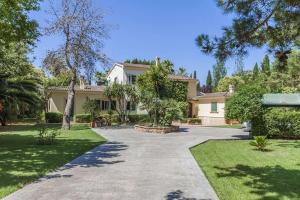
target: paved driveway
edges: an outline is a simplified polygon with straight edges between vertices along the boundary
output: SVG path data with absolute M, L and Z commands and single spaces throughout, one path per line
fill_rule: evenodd
M 191 154 L 188 148 L 210 139 L 234 139 L 246 137 L 246 133 L 236 129 L 194 127 L 192 128 L 182 128 L 180 132 L 163 135 L 137 132 L 131 128 L 113 129 L 95 129 L 96 132 L 107 138 L 108 142 L 105 144 L 97 147 L 52 173 L 34 183 L 27 185 L 22 189 L 10 195 L 6 199 L 34 200 L 37 199 L 88 199 L 111 200 L 158 200 L 187 199 L 191 200 L 202 199 L 219 199 L 213 190 Z

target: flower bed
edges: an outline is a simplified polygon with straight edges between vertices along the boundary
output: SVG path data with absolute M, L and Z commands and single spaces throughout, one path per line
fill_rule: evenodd
M 175 126 L 171 125 L 173 126 L 163 127 L 157 127 L 141 125 L 136 125 L 134 126 L 135 130 L 143 132 L 154 133 L 165 134 L 167 133 L 179 131 L 179 126 Z

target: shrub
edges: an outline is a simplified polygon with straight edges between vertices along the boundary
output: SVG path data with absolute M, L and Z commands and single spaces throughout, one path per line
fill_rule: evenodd
M 56 136 L 60 134 L 59 130 L 52 129 L 48 129 L 46 125 L 44 124 L 40 124 L 38 127 L 39 132 L 37 140 L 37 144 L 40 145 L 52 145 L 55 141 Z
M 277 109 L 273 109 L 268 112 L 264 115 L 266 129 L 269 137 L 290 138 L 300 138 L 300 111 L 290 110 Z
M 171 125 L 173 120 L 177 120 L 182 119 L 183 115 L 183 109 L 187 106 L 186 102 L 178 102 L 172 99 L 168 100 L 166 100 L 162 101 L 161 106 L 160 104 L 161 107 L 159 115 L 160 117 L 159 124 L 163 126 L 169 126 Z
M 58 112 L 49 112 L 45 113 L 45 119 L 47 123 L 61 123 L 63 118 L 63 114 Z
M 256 147 L 257 149 L 261 151 L 265 151 L 268 144 L 269 144 L 266 136 L 255 136 L 254 139 L 254 141 L 251 141 L 249 144 Z
M 194 124 L 201 125 L 202 122 L 201 119 L 197 118 L 188 118 L 187 121 L 188 124 Z
M 129 116 L 128 114 L 129 121 L 132 123 L 146 123 L 151 121 L 150 116 L 147 114 L 130 114 Z
M 119 123 L 120 121 L 119 115 L 118 114 L 114 114 L 106 113 L 108 114 L 103 114 L 99 117 L 102 118 L 106 121 L 107 125 L 111 125 L 113 123 Z
M 91 114 L 77 114 L 75 117 L 75 122 L 80 123 L 87 123 L 91 122 L 92 119 Z

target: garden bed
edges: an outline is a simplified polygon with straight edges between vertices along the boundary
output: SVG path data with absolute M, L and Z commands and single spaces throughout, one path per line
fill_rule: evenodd
M 142 132 L 155 133 L 164 134 L 172 132 L 176 132 L 179 131 L 179 126 L 174 126 L 174 125 L 166 127 L 158 127 L 143 125 L 136 125 L 134 126 L 135 130 Z

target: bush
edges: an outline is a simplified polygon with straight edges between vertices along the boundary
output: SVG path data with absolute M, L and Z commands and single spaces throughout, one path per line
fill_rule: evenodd
M 45 124 L 41 124 L 37 127 L 39 128 L 39 132 L 37 140 L 37 144 L 40 145 L 52 145 L 55 141 L 56 136 L 60 134 L 59 130 L 50 129 L 49 130 Z
M 63 115 L 62 113 L 56 112 L 49 112 L 45 113 L 45 119 L 47 123 L 62 123 Z
M 188 124 L 192 124 L 201 125 L 202 122 L 201 119 L 197 118 L 188 118 L 187 121 Z
M 108 114 L 103 114 L 99 117 L 105 119 L 108 125 L 111 125 L 113 123 L 119 123 L 120 121 L 119 115 L 117 114 L 112 114 L 106 113 Z
M 277 109 L 273 109 L 268 112 L 264 115 L 266 130 L 267 128 L 267 133 L 269 137 L 284 138 L 300 138 L 300 111 L 290 110 Z
M 267 144 L 268 146 L 268 141 L 266 136 L 255 136 L 254 139 L 254 141 L 251 141 L 249 144 L 253 146 L 257 147 L 257 149 L 261 151 L 265 151 L 266 149 Z
M 151 121 L 150 116 L 147 114 L 130 114 L 129 116 L 128 114 L 129 121 L 132 123 L 147 123 Z
M 92 119 L 91 114 L 77 114 L 75 117 L 75 122 L 80 123 L 87 123 L 91 122 Z

